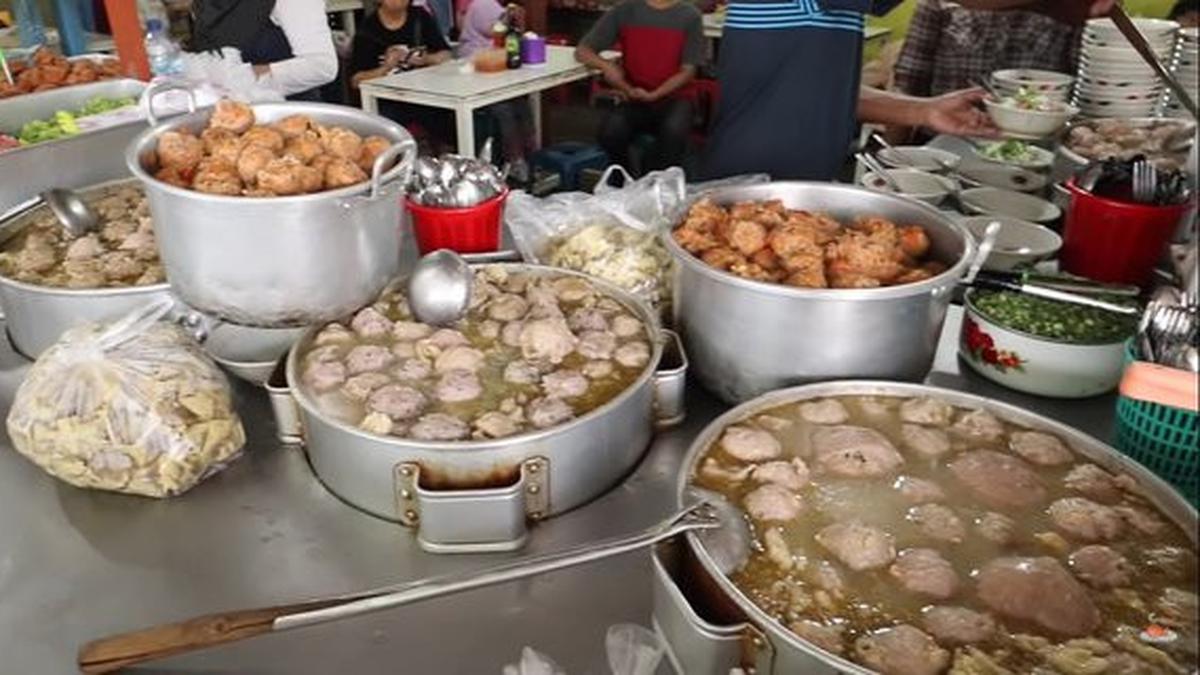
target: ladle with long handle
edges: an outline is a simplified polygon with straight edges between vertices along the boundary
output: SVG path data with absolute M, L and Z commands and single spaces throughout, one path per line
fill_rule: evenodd
M 468 264 L 459 254 L 443 249 L 422 256 L 409 279 L 408 290 L 409 304 L 417 320 L 423 323 L 439 326 L 449 325 L 459 320 L 469 309 L 474 276 Z
M 40 193 L 41 199 L 61 223 L 72 240 L 95 230 L 99 222 L 99 217 L 78 194 L 72 190 L 61 188 L 54 188 Z
M 470 590 L 513 581 L 605 559 L 641 549 L 688 531 L 713 530 L 718 550 L 723 539 L 730 542 L 724 549 L 740 548 L 751 540 L 744 531 L 747 527 L 739 512 L 720 497 L 710 499 L 697 490 L 698 501 L 645 530 L 634 534 L 478 570 L 404 583 L 350 595 L 285 605 L 212 614 L 99 639 L 81 646 L 77 663 L 84 673 L 109 673 L 132 665 L 276 632 L 330 622 Z M 726 561 L 722 568 L 739 564 L 750 551 L 718 551 L 718 557 Z M 706 548 L 713 549 L 714 536 L 706 539 Z

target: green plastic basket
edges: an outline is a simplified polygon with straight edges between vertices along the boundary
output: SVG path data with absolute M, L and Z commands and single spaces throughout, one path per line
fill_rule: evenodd
M 1117 415 L 1117 445 L 1122 452 L 1140 463 L 1177 488 L 1189 502 L 1197 506 L 1200 495 L 1200 416 L 1194 412 L 1150 402 L 1118 396 L 1116 409 Z M 1132 352 L 1127 349 L 1127 361 L 1132 360 Z

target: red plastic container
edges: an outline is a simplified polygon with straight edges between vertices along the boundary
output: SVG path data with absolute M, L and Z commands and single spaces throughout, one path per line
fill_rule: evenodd
M 406 197 L 406 207 L 409 212 L 418 248 L 422 255 L 440 249 L 447 249 L 460 253 L 472 253 L 495 252 L 499 247 L 502 218 L 508 193 L 507 189 L 494 197 L 473 207 L 457 208 L 436 207 L 417 204 Z
M 1154 206 L 1113 200 L 1096 196 L 1077 187 L 1073 179 L 1066 185 L 1071 194 L 1071 203 L 1065 222 L 1063 246 L 1060 255 L 1061 266 L 1067 272 L 1104 282 L 1144 285 L 1150 281 L 1154 268 L 1187 211 L 1193 207 L 1193 203 L 1165 206 Z

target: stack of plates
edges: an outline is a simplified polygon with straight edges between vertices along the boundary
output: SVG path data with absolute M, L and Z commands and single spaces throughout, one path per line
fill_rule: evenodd
M 1200 58 L 1200 36 L 1196 27 L 1182 28 L 1179 32 L 1175 66 L 1173 71 L 1176 78 L 1188 92 L 1194 102 L 1200 93 L 1198 62 Z M 1168 92 L 1163 111 L 1166 116 L 1184 118 L 1191 118 L 1190 114 L 1176 99 L 1174 95 Z
M 1079 67 L 1074 103 L 1084 115 L 1095 117 L 1149 117 L 1156 112 L 1163 97 L 1164 85 L 1109 18 L 1088 20 L 1082 38 Z M 1171 65 L 1179 26 L 1176 22 L 1156 19 L 1134 19 L 1135 23 L 1163 64 Z

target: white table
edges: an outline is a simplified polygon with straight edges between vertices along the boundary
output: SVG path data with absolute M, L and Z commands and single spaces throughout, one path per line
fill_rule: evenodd
M 474 111 L 499 102 L 527 95 L 532 106 L 535 138 L 541 142 L 541 91 L 590 77 L 590 71 L 574 59 L 573 48 L 562 46 L 547 46 L 547 64 L 494 73 L 476 73 L 465 60 L 455 60 L 435 66 L 365 81 L 360 87 L 363 110 L 378 114 L 378 100 L 388 100 L 411 104 L 451 110 L 455 112 L 458 152 L 464 156 L 475 156 Z
M 705 37 L 711 40 L 719 39 L 722 37 L 726 15 L 724 11 L 704 14 L 702 18 L 703 28 Z M 867 26 L 864 30 L 864 41 L 870 41 L 882 38 L 890 34 L 892 29 L 879 26 Z

